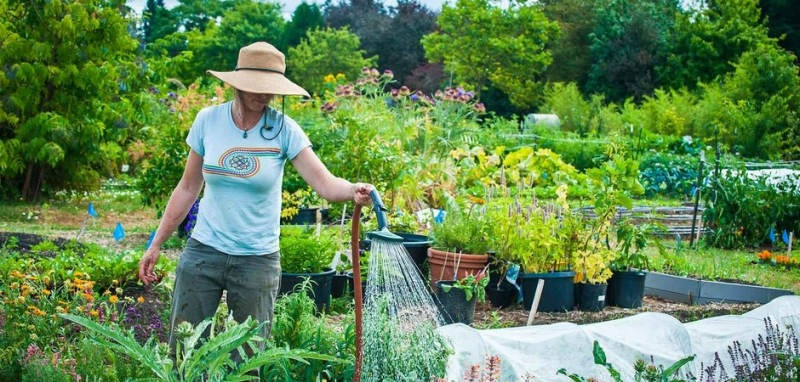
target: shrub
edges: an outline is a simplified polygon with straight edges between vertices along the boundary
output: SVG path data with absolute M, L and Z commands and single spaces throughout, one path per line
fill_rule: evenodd
M 322 272 L 329 267 L 337 248 L 335 241 L 332 236 L 327 235 L 323 233 L 319 235 L 314 234 L 314 226 L 301 229 L 297 229 L 283 228 L 280 239 L 281 267 L 283 272 L 290 273 L 318 273 Z
M 650 153 L 642 158 L 640 162 L 640 180 L 645 190 L 645 197 L 652 197 L 656 195 L 687 198 L 692 196 L 692 191 L 697 179 L 697 174 L 698 160 L 697 156 L 685 155 L 678 155 L 670 153 Z
M 705 209 L 703 213 L 703 223 L 712 230 L 706 237 L 711 246 L 726 248 L 739 248 L 747 246 L 757 247 L 767 242 L 771 229 L 778 234 L 784 230 L 791 232 L 800 232 L 800 210 L 797 205 L 798 196 L 800 192 L 796 176 L 774 185 L 766 177 L 750 178 L 743 170 L 729 172 L 725 177 L 709 179 L 710 186 L 704 193 Z

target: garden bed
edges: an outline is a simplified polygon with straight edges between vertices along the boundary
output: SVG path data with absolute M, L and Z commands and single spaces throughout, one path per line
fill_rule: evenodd
M 562 322 L 569 322 L 579 324 L 586 324 L 607 321 L 626 317 L 645 312 L 659 312 L 671 315 L 681 322 L 690 322 L 711 317 L 743 313 L 758 307 L 762 304 L 754 303 L 724 303 L 712 302 L 702 305 L 689 305 L 685 303 L 669 301 L 651 296 L 645 296 L 642 307 L 637 309 L 626 309 L 615 307 L 606 307 L 598 312 L 586 312 L 575 310 L 563 312 L 538 313 L 532 325 L 541 325 Z M 524 309 L 520 303 L 507 308 L 498 310 L 487 303 L 478 303 L 471 327 L 485 329 L 526 326 L 529 311 Z
M 727 282 L 703 280 L 654 272 L 650 272 L 646 278 L 645 287 L 645 294 L 655 296 L 666 300 L 690 304 L 729 303 L 756 303 L 765 304 L 780 296 L 794 294 L 790 290 L 766 287 L 736 282 Z

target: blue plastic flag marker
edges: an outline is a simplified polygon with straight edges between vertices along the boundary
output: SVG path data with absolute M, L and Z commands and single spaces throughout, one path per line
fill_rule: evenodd
M 788 245 L 789 245 L 790 240 L 789 239 L 789 235 L 787 231 L 785 229 L 783 232 L 782 238 L 785 244 Z
M 156 231 L 152 231 L 147 244 L 146 247 L 146 249 L 149 249 L 152 244 L 153 241 L 156 233 Z
M 547 175 L 546 172 L 543 172 L 542 174 L 542 178 L 545 179 L 547 179 Z
M 117 226 L 116 227 L 113 232 L 113 236 L 116 241 L 118 242 L 124 238 L 125 237 L 125 233 L 121 223 L 118 222 Z
M 773 246 L 776 240 L 774 229 L 774 227 L 771 227 L 770 229 L 769 238 Z
M 435 217 L 434 220 L 435 223 L 442 224 L 444 220 L 444 210 L 442 209 L 441 208 Z
M 91 216 L 97 218 L 98 216 L 98 215 L 94 207 L 92 202 L 90 202 L 87 213 Z

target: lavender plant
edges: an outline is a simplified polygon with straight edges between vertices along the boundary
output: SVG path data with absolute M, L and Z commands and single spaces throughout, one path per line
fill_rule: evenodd
M 698 382 L 782 382 L 796 381 L 800 376 L 800 348 L 796 334 L 789 326 L 788 332 L 782 331 L 778 325 L 773 323 L 770 318 L 764 318 L 766 333 L 751 341 L 751 348 L 744 348 L 741 342 L 736 341 L 728 347 L 728 354 L 732 363 L 733 369 L 731 375 L 727 372 L 720 357 L 719 353 L 715 353 L 714 362 L 708 366 L 701 365 L 701 372 Z

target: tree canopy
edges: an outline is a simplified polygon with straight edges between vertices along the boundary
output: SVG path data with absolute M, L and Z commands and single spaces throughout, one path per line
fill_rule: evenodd
M 478 99 L 481 92 L 490 83 L 507 94 L 514 105 L 531 107 L 541 99 L 543 74 L 552 60 L 550 53 L 544 48 L 559 35 L 558 25 L 547 19 L 538 4 L 524 0 L 512 1 L 507 8 L 500 7 L 497 0 L 458 0 L 453 6 L 444 5 L 438 20 L 439 30 L 424 37 L 422 42 L 428 58 L 432 61 L 444 63 L 446 70 L 454 73 L 461 82 L 474 85 Z
M 66 2 L 51 0 L 47 1 L 0 1 L 0 40 L 2 44 L 0 51 L 0 86 L 3 106 L 0 113 L 0 182 L 6 192 L 19 192 L 18 196 L 29 199 L 36 199 L 42 190 L 49 191 L 65 188 L 91 187 L 97 184 L 104 169 L 120 154 L 126 142 L 136 131 L 137 111 L 125 106 L 135 104 L 137 90 L 146 85 L 147 70 L 136 58 L 138 42 L 129 35 L 130 22 L 119 13 L 120 1 L 83 0 Z

